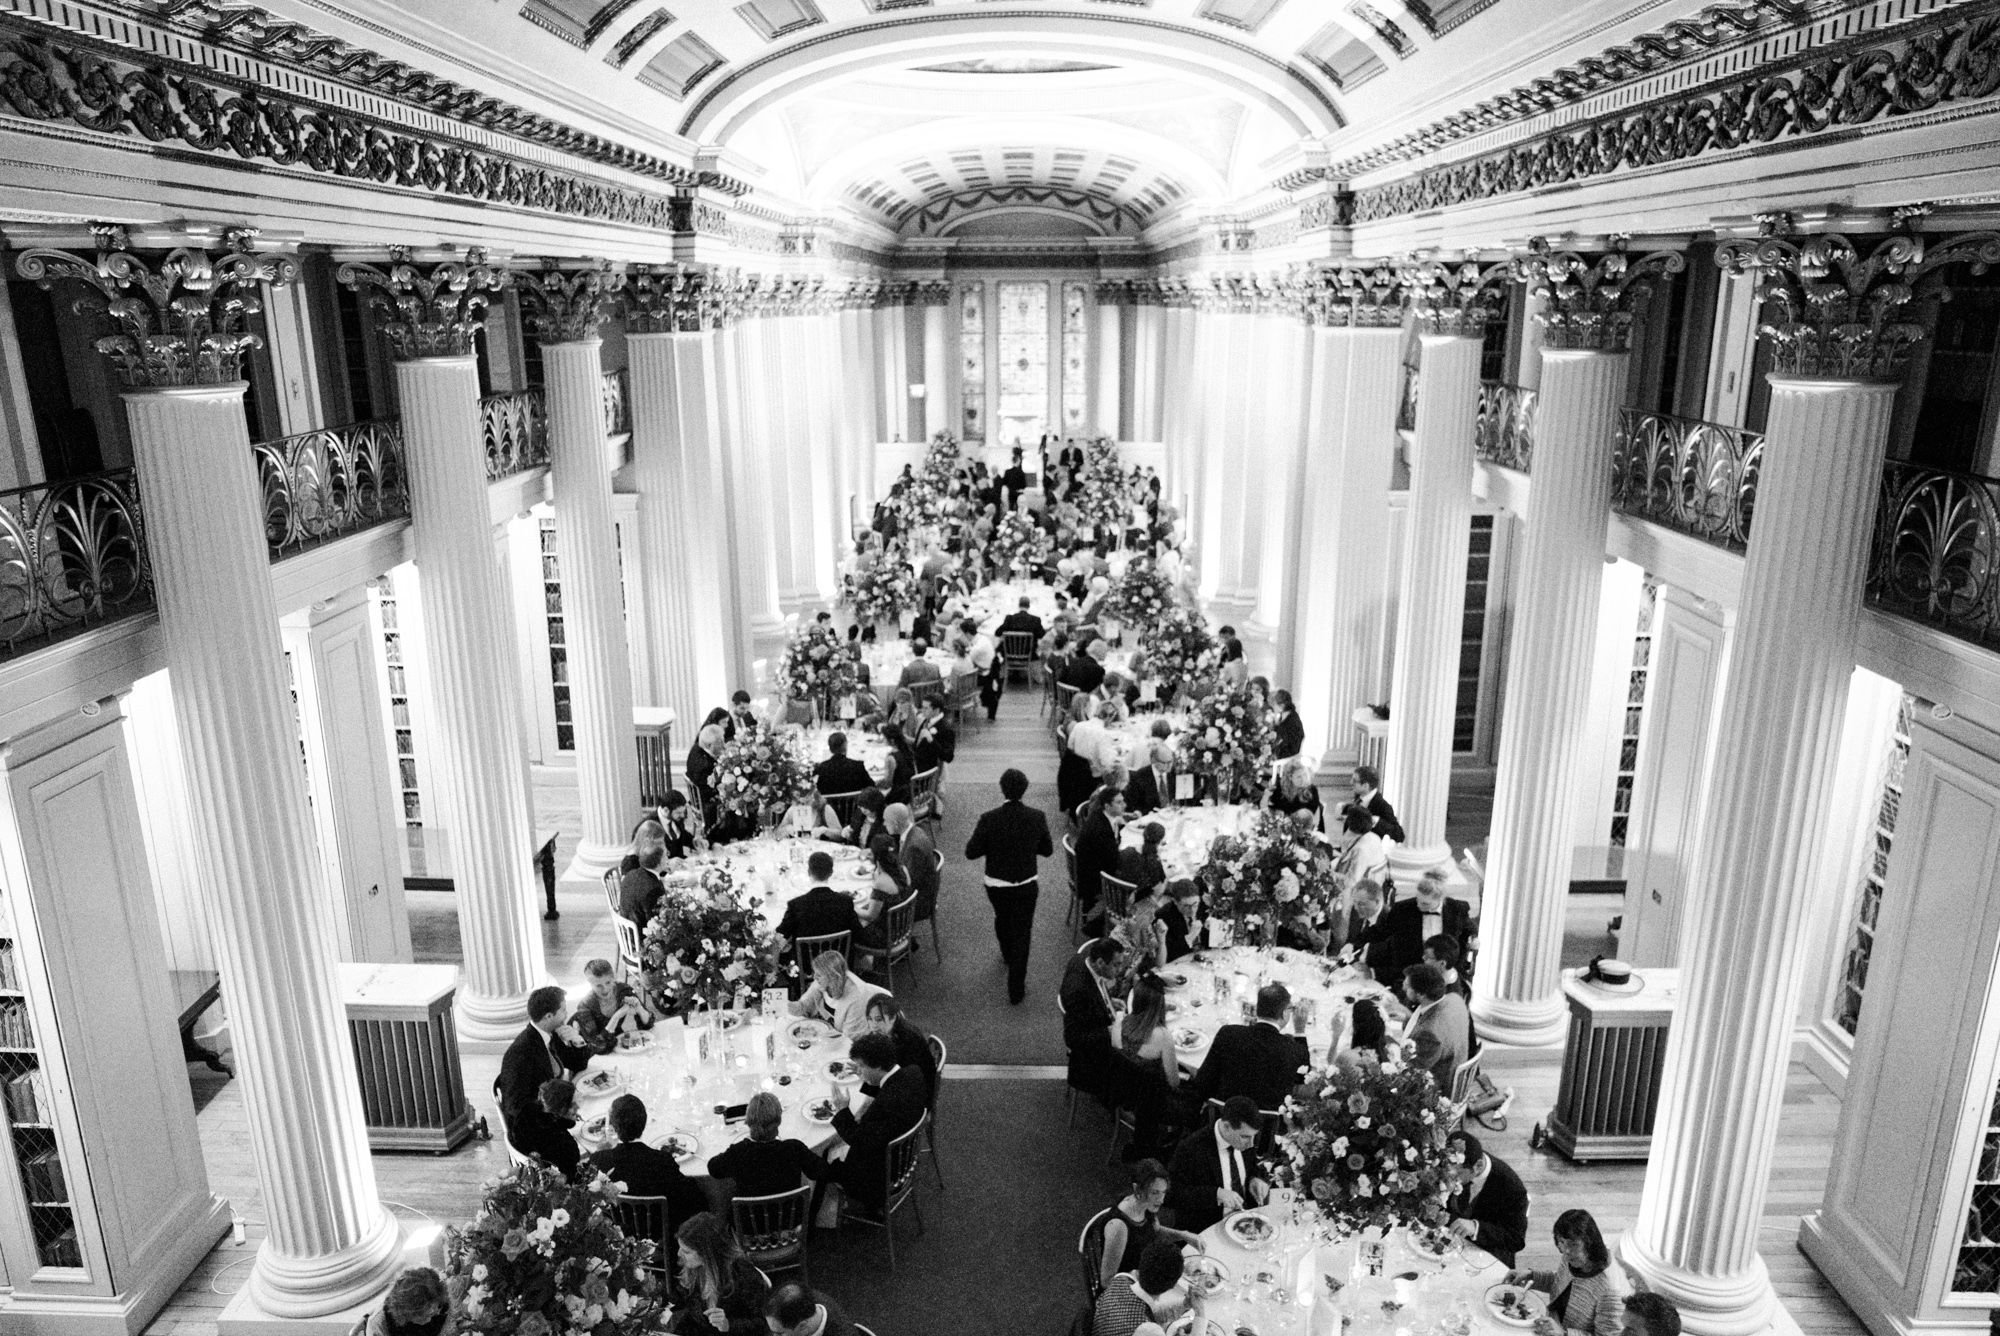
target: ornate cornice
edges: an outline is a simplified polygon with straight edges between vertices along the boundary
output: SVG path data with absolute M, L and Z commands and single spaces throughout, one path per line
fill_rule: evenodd
M 1151 279 L 1119 278 L 1097 280 L 1094 286 L 1096 303 L 1101 306 L 1134 306 L 1154 303 L 1158 296 L 1158 284 Z
M 1484 266 L 1471 261 L 1451 262 L 1433 257 L 1412 257 L 1399 265 L 1399 274 L 1420 333 L 1479 338 L 1499 299 L 1501 286 L 1510 278 L 1510 262 L 1504 261 Z
M 176 248 L 154 269 L 129 251 L 122 227 L 93 225 L 101 246 L 93 259 L 46 247 L 27 250 L 15 261 L 18 274 L 50 289 L 59 280 L 77 280 L 92 289 L 74 301 L 77 312 L 102 316 L 124 330 L 97 340 L 94 347 L 114 363 L 124 384 L 138 388 L 221 384 L 242 380 L 242 354 L 260 345 L 260 338 L 244 328 L 245 319 L 262 309 L 255 291 L 259 285 L 286 285 L 296 280 L 299 268 L 289 256 L 252 253 L 253 229 L 232 229 L 225 237 L 229 249 L 217 257 L 194 248 Z
M 542 345 L 578 342 L 598 339 L 603 322 L 614 312 L 626 283 L 626 274 L 614 271 L 610 260 L 599 259 L 586 268 L 563 270 L 557 260 L 548 259 L 540 271 L 517 272 L 513 283 L 520 297 L 522 319 Z
M 1632 260 L 1627 254 L 1625 237 L 1614 238 L 1610 250 L 1592 262 L 1571 251 L 1556 251 L 1545 237 L 1530 240 L 1528 253 L 1513 261 L 1513 276 L 1544 303 L 1536 318 L 1543 329 L 1543 348 L 1623 352 L 1628 345 L 1635 304 L 1647 300 L 1659 278 L 1685 269 L 1684 257 L 1673 251 L 1654 252 Z
M 1404 274 L 1394 265 L 1385 261 L 1373 265 L 1343 264 L 1320 271 L 1308 291 L 1304 303 L 1304 315 L 1309 324 L 1334 328 L 1400 328 L 1405 308 Z
M 952 285 L 946 280 L 921 280 L 914 284 L 913 296 L 916 304 L 927 306 L 940 306 L 950 304 Z
M 1885 34 L 1872 32 L 1838 45 L 1806 47 L 1787 64 L 1734 75 L 1728 82 L 1685 90 L 1670 101 L 1641 106 L 1522 141 L 1498 152 L 1413 174 L 1396 182 L 1356 191 L 1355 222 L 1372 222 L 1610 175 L 1616 171 L 1683 162 L 1757 145 L 1798 145 L 1826 132 L 1850 133 L 1863 126 L 1989 96 L 2000 89 L 2000 28 L 1983 5 L 1976 14 L 1958 8 Z
M 982 208 L 1012 205 L 1054 206 L 1090 218 L 1120 234 L 1136 234 L 1145 227 L 1150 213 L 1088 192 L 1055 187 L 1005 186 L 967 189 L 883 213 L 892 225 L 921 237 L 955 216 Z
M 626 330 L 628 334 L 697 333 L 720 328 L 726 319 L 725 302 L 709 274 L 699 270 L 650 266 L 634 271 L 625 294 Z
M 386 270 L 358 262 L 343 263 L 337 272 L 338 281 L 360 292 L 364 291 L 377 326 L 388 337 L 395 360 L 471 356 L 490 295 L 506 287 L 506 271 L 487 262 L 483 248 L 471 248 L 463 261 L 445 260 L 425 271 L 410 261 L 406 248 L 391 248 L 391 263 Z

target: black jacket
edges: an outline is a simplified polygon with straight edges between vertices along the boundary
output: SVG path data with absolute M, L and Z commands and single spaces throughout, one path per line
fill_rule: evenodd
M 1285 759 L 1299 755 L 1303 747 L 1304 737 L 1303 724 L 1295 710 L 1288 710 L 1274 725 L 1274 758 Z
M 1393 988 L 1400 988 L 1403 968 L 1421 962 L 1424 938 L 1422 912 L 1413 896 L 1388 907 L 1379 920 L 1381 930 L 1380 947 L 1371 960 L 1378 980 Z M 1467 944 L 1470 921 L 1469 904 L 1464 900 L 1446 897 L 1441 910 L 1441 931 L 1457 940 L 1462 950 Z
M 1387 839 L 1400 843 L 1406 843 L 1405 833 L 1392 807 L 1377 789 L 1365 805 L 1365 809 L 1374 820 L 1373 830 Z M 1342 816 L 1357 806 L 1351 799 L 1340 808 Z
M 927 1093 L 922 1072 L 909 1067 L 899 1067 L 880 1088 L 862 1087 L 874 1099 L 859 1118 L 847 1107 L 837 1109 L 832 1128 L 850 1148 L 847 1158 L 829 1166 L 851 1195 L 878 1207 L 882 1201 L 889 1143 L 915 1126 L 926 1111 Z
M 982 814 L 966 846 L 965 855 L 969 860 L 985 859 L 985 875 L 1007 882 L 1022 882 L 1038 877 L 1038 858 L 1052 856 L 1054 849 L 1046 817 L 1042 811 L 1017 801 L 1008 801 Z
M 1163 793 L 1156 778 L 1154 768 L 1149 764 L 1130 770 L 1125 791 L 1128 809 L 1135 816 L 1148 815 L 1170 804 L 1172 774 L 1169 770 L 1167 781 L 1169 792 Z
M 708 1173 L 712 1178 L 732 1180 L 736 1198 L 766 1196 L 797 1189 L 803 1178 L 818 1181 L 826 1173 L 826 1163 L 797 1139 L 784 1138 L 765 1142 L 747 1140 L 736 1143 L 708 1160 Z
M 1222 1220 L 1223 1210 L 1217 1199 L 1217 1191 L 1222 1185 L 1222 1172 L 1214 1128 L 1210 1124 L 1181 1139 L 1172 1154 L 1168 1168 L 1170 1185 L 1165 1203 L 1174 1213 L 1174 1227 L 1197 1234 Z M 1247 1181 L 1266 1176 L 1262 1161 L 1254 1147 L 1241 1152 L 1247 1189 Z M 1247 1191 L 1243 1191 L 1246 1206 L 1253 1204 Z
M 665 894 L 663 882 L 656 872 L 642 867 L 636 867 L 621 876 L 619 887 L 619 914 L 639 926 L 642 931 L 655 915 Z
M 1196 1097 L 1226 1099 L 1240 1095 L 1253 1099 L 1261 1110 L 1276 1109 L 1300 1081 L 1299 1068 L 1308 1064 L 1308 1046 L 1304 1037 L 1284 1034 L 1260 1020 L 1249 1025 L 1233 1024 L 1220 1027 L 1201 1067 L 1188 1087 Z
M 820 937 L 843 931 L 858 933 L 861 927 L 853 898 L 824 884 L 808 890 L 788 903 L 776 931 L 792 943 L 803 937 Z
M 1091 693 L 1101 685 L 1106 675 L 1105 666 L 1089 654 L 1079 651 L 1073 658 L 1060 679 L 1060 685 L 1075 687 L 1081 693 Z
M 1107 873 L 1116 876 L 1119 859 L 1119 837 L 1109 818 L 1100 812 L 1086 819 L 1077 837 L 1077 898 L 1086 909 L 1094 907 L 1102 898 L 1101 875 Z
M 864 763 L 850 756 L 843 755 L 830 757 L 816 766 L 816 788 L 821 795 L 858 793 L 874 786 L 874 781 Z
M 1446 1204 L 1450 1217 L 1475 1220 L 1479 1227 L 1473 1242 L 1508 1267 L 1513 1267 L 1518 1253 L 1525 1247 L 1529 1204 L 1527 1191 L 1515 1170 L 1503 1161 L 1489 1154 L 1490 1169 L 1478 1195 L 1468 1200 L 1462 1190 L 1454 1194 Z
M 1064 1043 L 1070 1050 L 1109 1051 L 1111 1044 L 1108 1030 L 1114 1017 L 1084 957 L 1076 953 L 1068 963 L 1058 992 L 1063 1012 Z
M 1039 617 L 1029 611 L 1017 610 L 1003 619 L 998 628 L 996 638 L 1012 633 L 1025 632 L 1032 634 L 1037 646 L 1046 634 L 1046 628 Z
M 623 1185 L 630 1195 L 666 1197 L 670 1222 L 669 1235 L 683 1220 L 708 1209 L 707 1199 L 699 1184 L 685 1174 L 669 1151 L 635 1142 L 618 1144 L 595 1152 L 590 1158 L 591 1166 Z
M 558 1118 L 543 1110 L 538 1097 L 541 1086 L 558 1075 L 557 1065 L 565 1077 L 583 1069 L 592 1055 L 587 1047 L 573 1046 L 551 1036 L 547 1043 L 533 1024 L 526 1026 L 505 1052 L 497 1084 L 500 1107 L 511 1143 L 522 1152 L 544 1158 L 569 1174 L 574 1171 L 580 1155 L 570 1130 L 574 1120 Z

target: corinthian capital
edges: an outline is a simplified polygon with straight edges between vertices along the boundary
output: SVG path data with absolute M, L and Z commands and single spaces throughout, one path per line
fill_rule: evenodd
M 1394 264 L 1384 261 L 1373 265 L 1343 264 L 1320 271 L 1307 293 L 1303 306 L 1308 324 L 1338 328 L 1396 328 L 1402 323 L 1404 303 L 1403 275 Z
M 1545 304 L 1536 317 L 1544 330 L 1544 348 L 1620 352 L 1627 348 L 1635 307 L 1649 298 L 1659 277 L 1680 272 L 1686 264 L 1678 252 L 1657 251 L 1635 259 L 1628 257 L 1625 238 L 1613 238 L 1612 249 L 1593 262 L 1571 251 L 1555 251 L 1545 237 L 1531 238 L 1528 254 L 1513 261 L 1513 275 Z
M 484 248 L 470 248 L 464 261 L 446 260 L 425 270 L 411 262 L 407 248 L 393 247 L 387 270 L 359 262 L 343 263 L 337 272 L 338 281 L 360 292 L 364 290 L 377 327 L 387 336 L 396 360 L 470 356 L 491 294 L 506 286 L 505 271 L 487 263 Z
M 647 267 L 634 274 L 625 296 L 628 333 L 696 333 L 720 327 L 726 316 L 724 298 L 713 276 L 704 271 L 674 267 Z
M 516 290 L 520 294 L 523 318 L 539 342 L 546 344 L 582 342 L 598 338 L 603 323 L 613 311 L 626 284 L 626 275 L 613 271 L 610 260 L 596 260 L 586 268 L 563 271 L 557 261 L 549 259 L 539 271 L 516 274 Z
M 58 249 L 36 248 L 23 252 L 16 261 L 17 273 L 49 290 L 59 281 L 74 280 L 86 286 L 73 303 L 76 312 L 100 316 L 123 331 L 97 339 L 95 348 L 113 362 L 123 383 L 137 388 L 227 383 L 242 379 L 241 356 L 262 341 L 243 327 L 247 318 L 262 309 L 256 290 L 259 284 L 284 285 L 295 281 L 299 270 L 291 257 L 250 252 L 255 233 L 242 229 L 228 234 L 228 250 L 218 255 L 187 247 L 172 250 L 155 269 L 127 250 L 122 228 L 93 227 L 101 247 L 91 259 Z
M 1434 257 L 1412 257 L 1399 265 L 1399 274 L 1421 333 L 1480 338 L 1499 298 L 1500 286 L 1508 276 L 1508 263 L 1502 262 L 1482 267 L 1473 261 L 1450 262 Z

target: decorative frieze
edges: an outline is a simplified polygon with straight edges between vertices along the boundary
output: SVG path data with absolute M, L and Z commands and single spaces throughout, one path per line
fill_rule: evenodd
M 1627 255 L 1627 238 L 1613 237 L 1609 251 L 1592 261 L 1572 251 L 1556 251 L 1546 237 L 1531 238 L 1528 253 L 1513 262 L 1513 275 L 1543 304 L 1535 317 L 1543 329 L 1543 348 L 1623 353 L 1627 348 L 1635 306 L 1647 300 L 1659 278 L 1684 270 L 1683 256 L 1671 251 L 1654 252 L 1634 260 Z
M 597 260 L 588 268 L 565 270 L 551 258 L 540 271 L 515 274 L 514 282 L 521 299 L 522 316 L 534 335 L 543 345 L 582 342 L 598 338 L 603 322 L 614 312 L 626 283 L 626 274 L 614 270 L 609 260 Z
M 1393 328 L 1401 326 L 1405 307 L 1404 275 L 1394 264 L 1379 261 L 1373 265 L 1341 264 L 1319 271 L 1304 296 L 1303 311 L 1307 324 L 1340 328 Z
M 1434 257 L 1413 257 L 1399 265 L 1399 274 L 1419 329 L 1422 333 L 1480 338 L 1512 270 L 1509 261 L 1484 266 L 1472 261 L 1450 262 Z
M 337 272 L 338 281 L 365 294 L 377 325 L 389 340 L 393 356 L 399 361 L 473 355 L 475 336 L 482 326 L 490 295 L 506 287 L 506 271 L 488 263 L 484 248 L 470 248 L 464 260 L 444 260 L 424 270 L 410 260 L 407 248 L 392 247 L 390 266 L 385 270 L 359 262 L 343 263 Z
M 74 303 L 79 313 L 95 313 L 124 331 L 98 339 L 94 347 L 114 363 L 124 384 L 135 387 L 162 387 L 228 383 L 242 380 L 242 355 L 262 343 L 245 325 L 248 317 L 260 311 L 258 284 L 285 285 L 297 280 L 298 267 L 289 256 L 253 253 L 254 229 L 231 229 L 226 235 L 227 251 L 218 256 L 188 246 L 175 249 L 155 269 L 130 250 L 122 227 L 94 226 L 101 246 L 93 259 L 48 247 L 27 250 L 16 260 L 17 273 L 47 289 L 63 279 L 78 280 L 90 289 Z

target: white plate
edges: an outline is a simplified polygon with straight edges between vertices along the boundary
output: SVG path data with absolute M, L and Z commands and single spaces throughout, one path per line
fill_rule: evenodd
M 785 1028 L 786 1037 L 795 1041 L 814 1041 L 830 1037 L 833 1033 L 830 1027 L 815 1019 L 809 1018 L 798 1018 L 791 1021 Z
M 840 1105 L 822 1096 L 812 1100 L 807 1101 L 802 1111 L 807 1120 L 817 1126 L 826 1126 L 830 1125 Z M 821 1116 L 815 1111 L 824 1106 L 825 1116 Z
M 1547 1299 L 1537 1291 L 1521 1286 L 1503 1283 L 1487 1289 L 1484 1298 L 1486 1309 L 1495 1321 L 1507 1326 L 1526 1329 L 1547 1312 Z M 1520 1296 L 1520 1306 L 1529 1314 L 1526 1318 L 1510 1316 L 1503 1310 L 1503 1303 L 1509 1295 Z
M 597 1099 L 612 1097 L 622 1092 L 625 1084 L 607 1070 L 587 1074 L 576 1082 L 576 1089 L 579 1096 L 584 1098 Z
M 1276 1228 L 1272 1221 L 1255 1211 L 1244 1211 L 1232 1216 L 1224 1225 L 1224 1230 L 1231 1240 L 1244 1247 L 1251 1248 L 1260 1246 L 1271 1238 Z
M 664 1138 L 661 1147 L 669 1151 L 679 1164 L 685 1164 L 696 1156 L 701 1148 L 700 1138 L 688 1131 L 675 1129 Z

